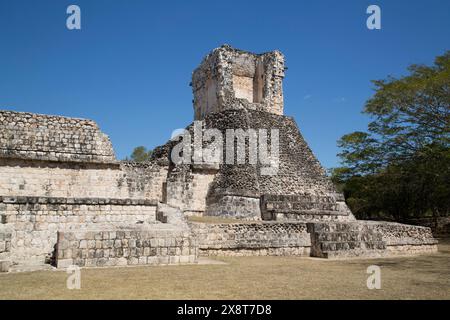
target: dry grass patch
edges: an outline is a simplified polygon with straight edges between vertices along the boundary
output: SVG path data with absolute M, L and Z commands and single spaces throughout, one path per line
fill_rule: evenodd
M 450 299 L 450 241 L 441 241 L 439 253 L 430 255 L 385 259 L 338 261 L 293 257 L 225 257 L 219 259 L 229 263 L 225 265 L 198 265 L 118 268 L 102 269 L 82 269 L 81 273 L 82 277 L 81 290 L 67 290 L 66 285 L 67 274 L 62 271 L 48 271 L 12 274 L 0 274 L 0 299 Z M 366 270 L 369 265 L 379 265 L 382 271 L 382 290 L 368 290 L 366 286 Z

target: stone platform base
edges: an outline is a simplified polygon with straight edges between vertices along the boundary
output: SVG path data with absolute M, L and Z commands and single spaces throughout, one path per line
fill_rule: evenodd
M 18 264 L 20 265 L 16 265 L 10 266 L 10 267 L 8 271 L 11 272 L 26 272 L 45 271 L 53 270 L 56 268 L 48 264 L 39 264 L 41 265 L 33 264 L 28 265 Z
M 156 265 L 179 264 L 196 263 L 198 254 L 195 239 L 191 238 L 190 230 L 182 229 L 142 228 L 116 230 L 99 230 L 68 232 L 58 232 L 56 264 L 58 268 L 64 268 L 73 265 L 84 267 L 94 267 L 140 265 Z
M 437 252 L 437 242 L 433 237 L 430 228 L 385 222 L 365 221 L 353 221 L 351 222 L 272 222 L 215 224 L 203 223 L 190 223 L 191 228 L 198 241 L 199 255 L 204 256 L 307 256 L 331 259 L 369 258 L 378 258 L 405 255 L 407 256 Z
M 276 248 L 252 249 L 202 249 L 198 251 L 201 256 L 310 256 L 310 249 L 307 245 L 303 247 L 298 247 Z
M 385 222 L 365 221 L 339 222 L 290 222 L 264 221 L 248 223 L 210 223 L 190 222 L 189 224 L 175 223 L 176 213 L 171 212 L 172 208 L 160 207 L 156 216 L 168 223 L 125 225 L 96 225 L 94 229 L 82 230 L 78 229 L 58 231 L 54 259 L 57 268 L 65 268 L 72 265 L 83 267 L 190 264 L 198 262 L 198 257 L 215 256 L 309 256 L 330 259 L 375 258 L 429 254 L 437 251 L 437 241 L 433 238 L 430 228 Z M 13 260 L 15 247 L 8 242 L 0 254 L 0 271 L 30 271 L 37 266 L 50 268 L 52 266 L 35 263 L 30 259 L 26 265 Z M 12 239 L 6 228 L 1 236 L 3 240 Z
M 204 256 L 309 256 L 309 251 L 311 243 L 310 237 L 307 231 L 307 227 L 305 223 L 290 223 L 268 222 L 217 224 L 192 222 L 190 224 L 192 232 L 197 239 L 199 255 Z
M 398 245 L 388 246 L 387 249 L 387 255 L 390 256 L 405 256 L 425 254 L 429 254 L 438 252 L 438 248 L 437 244 L 426 244 L 418 245 L 415 244 L 411 245 Z

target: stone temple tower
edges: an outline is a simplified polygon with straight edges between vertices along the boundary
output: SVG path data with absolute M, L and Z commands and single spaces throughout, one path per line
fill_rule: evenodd
M 239 163 L 230 164 L 224 161 L 215 167 L 194 163 L 176 165 L 171 162 L 165 187 L 165 200 L 169 204 L 180 208 L 188 215 L 203 215 L 258 220 L 303 220 L 312 221 L 335 220 L 341 221 L 354 219 L 341 194 L 337 192 L 318 161 L 304 140 L 293 118 L 283 115 L 283 81 L 285 74 L 284 55 L 279 51 L 257 54 L 240 50 L 224 45 L 214 50 L 206 56 L 194 71 L 192 77 L 194 119 L 201 124 L 202 130 L 213 129 L 221 132 L 225 142 L 228 138 L 227 133 L 231 129 L 245 132 L 276 129 L 279 133 L 279 155 L 277 173 L 273 175 L 262 174 L 261 164 Z M 172 145 L 170 143 L 155 150 L 154 157 L 161 159 L 170 157 Z M 192 124 L 186 128 L 192 133 L 195 131 Z M 238 146 L 238 138 L 233 138 L 232 144 Z M 245 143 L 247 147 L 251 143 L 247 136 Z
M 227 45 L 223 45 L 213 51 L 205 57 L 199 67 L 193 72 L 192 81 L 194 100 L 195 120 L 202 120 L 208 113 L 220 112 L 232 108 L 243 107 L 249 109 L 268 112 L 283 115 L 283 96 L 282 83 L 284 76 L 284 57 L 280 51 L 274 51 L 261 54 L 257 54 L 235 49 Z

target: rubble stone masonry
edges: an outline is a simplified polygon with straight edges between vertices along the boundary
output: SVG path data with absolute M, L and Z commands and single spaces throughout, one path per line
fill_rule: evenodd
M 192 75 L 194 119 L 201 120 L 201 130 L 215 129 L 225 137 L 228 129 L 279 131 L 279 165 L 274 175 L 261 174 L 261 164 L 239 163 L 174 163 L 170 155 L 177 141 L 171 141 L 154 149 L 150 161 L 140 163 L 117 160 L 108 136 L 91 120 L 0 110 L 0 271 L 19 270 L 22 265 L 66 267 L 72 265 L 88 267 L 196 263 L 198 255 L 290 255 L 332 258 L 365 257 L 436 252 L 436 242 L 428 228 L 381 222 L 357 221 L 304 139 L 294 119 L 284 115 L 283 84 L 285 73 L 285 58 L 279 51 L 256 54 L 224 45 L 207 55 Z M 191 215 L 230 219 L 235 223 L 188 223 L 186 217 Z M 194 129 L 192 124 L 186 127 L 191 134 Z

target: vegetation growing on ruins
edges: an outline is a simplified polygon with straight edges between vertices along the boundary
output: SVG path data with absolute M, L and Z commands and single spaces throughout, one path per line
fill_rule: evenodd
M 373 81 L 376 91 L 373 97 L 367 101 L 363 112 L 372 118 L 366 132 L 354 132 L 343 136 L 337 143 L 342 149 L 340 156 L 343 166 L 332 170 L 332 179 L 343 191 L 348 205 L 358 218 L 391 218 L 402 221 L 415 217 L 434 216 L 447 216 L 450 210 L 450 55 L 449 51 L 436 58 L 433 66 L 413 65 L 408 68 L 410 74 L 399 78 L 389 77 L 385 80 Z

